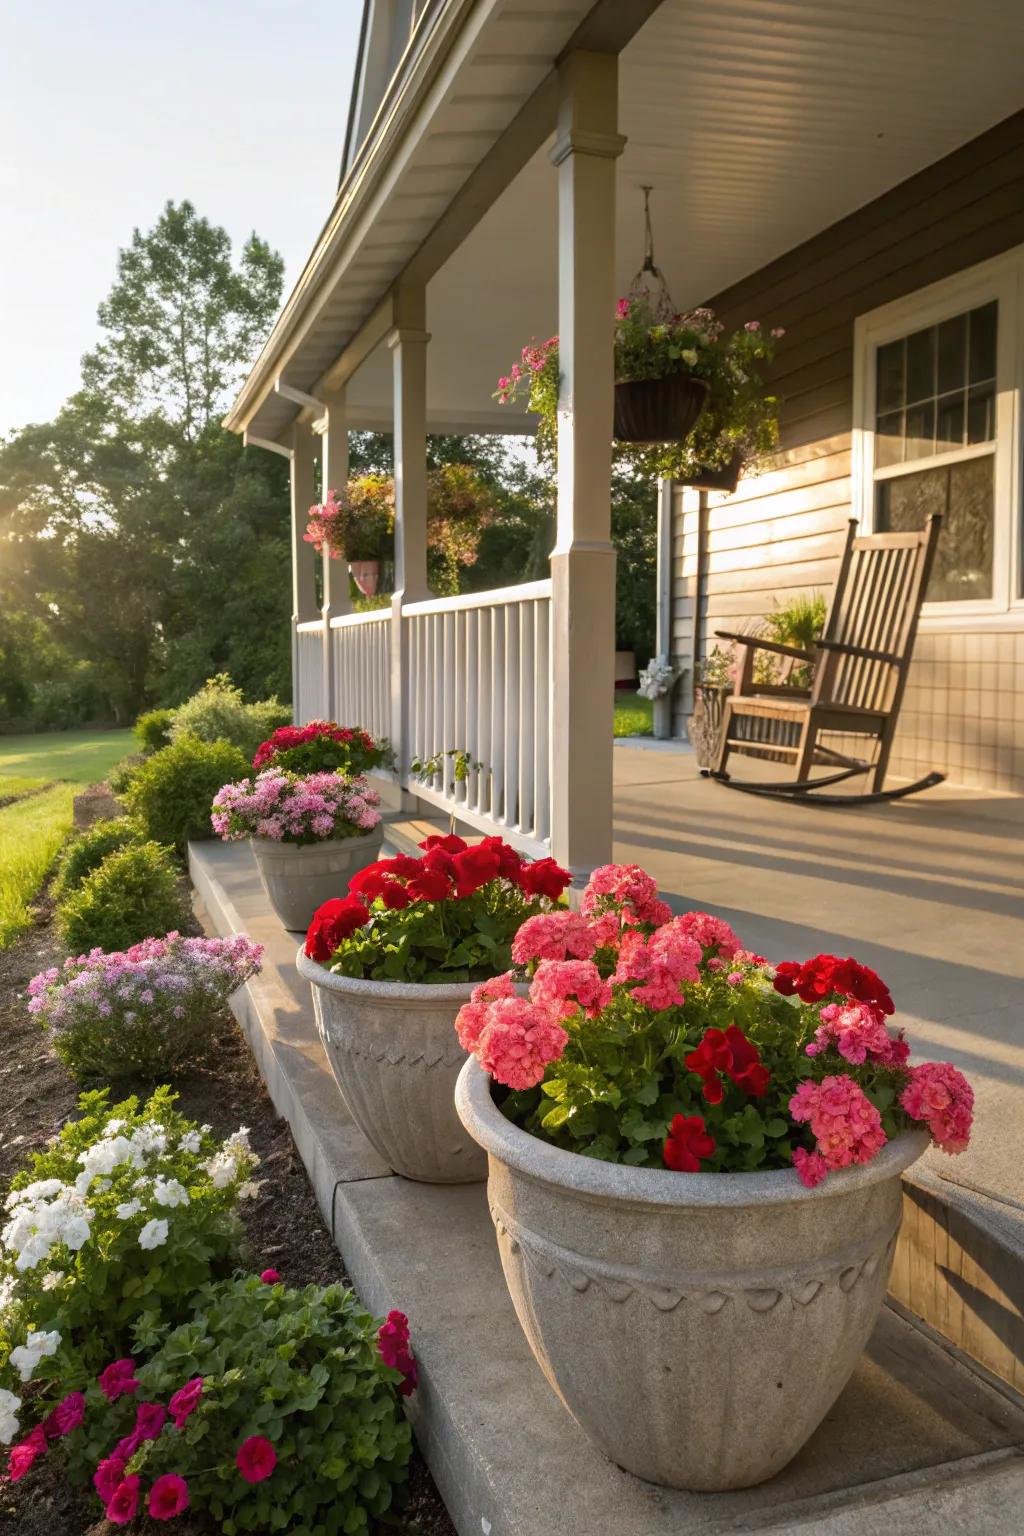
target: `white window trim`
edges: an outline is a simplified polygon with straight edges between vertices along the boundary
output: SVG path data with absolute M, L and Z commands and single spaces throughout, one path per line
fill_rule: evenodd
M 867 533 L 874 530 L 874 490 L 875 352 L 881 345 L 996 299 L 1000 305 L 997 351 L 996 436 L 994 464 L 993 591 L 991 599 L 926 603 L 922 611 L 922 629 L 1024 628 L 1024 597 L 1018 595 L 1021 566 L 1021 397 L 1024 386 L 1024 304 L 1024 244 L 989 261 L 977 265 L 858 317 L 854 329 L 852 470 L 852 510 Z M 973 447 L 914 462 L 914 469 L 975 456 Z

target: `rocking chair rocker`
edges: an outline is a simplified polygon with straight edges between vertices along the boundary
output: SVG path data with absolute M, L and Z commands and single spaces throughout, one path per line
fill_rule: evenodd
M 905 797 L 941 783 L 945 776 L 935 771 L 912 783 L 885 791 L 884 782 L 924 597 L 934 558 L 942 518 L 932 514 L 921 532 L 857 536 L 857 521 L 850 522 L 833 597 L 822 637 L 808 650 L 748 635 L 715 632 L 743 648 L 740 670 L 724 711 L 721 746 L 716 766 L 704 775 L 743 792 L 807 802 L 846 805 L 874 803 Z M 733 779 L 725 769 L 732 752 L 761 757 L 792 756 L 797 776 L 793 782 L 757 782 Z M 758 650 L 814 667 L 810 687 L 754 682 L 754 663 Z M 822 733 L 840 733 L 870 738 L 876 745 L 871 761 L 861 760 L 822 743 Z M 843 795 L 821 792 L 867 771 L 873 774 L 871 793 Z M 815 779 L 808 777 L 813 764 L 839 765 L 841 771 Z M 786 722 L 792 729 L 780 731 L 772 722 Z

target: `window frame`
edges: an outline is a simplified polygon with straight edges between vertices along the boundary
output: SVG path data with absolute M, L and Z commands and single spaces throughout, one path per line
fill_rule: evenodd
M 994 451 L 986 444 L 970 445 L 909 461 L 904 465 L 883 467 L 881 479 L 992 455 L 993 459 L 993 549 L 991 598 L 926 602 L 922 611 L 922 626 L 931 629 L 959 629 L 964 619 L 985 619 L 997 626 L 1011 616 L 1024 621 L 1021 460 L 1021 395 L 1024 384 L 1024 340 L 1020 297 L 1024 280 L 1024 244 L 1000 256 L 918 290 L 858 317 L 854 327 L 854 370 L 851 490 L 853 514 L 866 532 L 875 532 L 875 435 L 876 353 L 880 347 L 990 302 L 998 302 Z

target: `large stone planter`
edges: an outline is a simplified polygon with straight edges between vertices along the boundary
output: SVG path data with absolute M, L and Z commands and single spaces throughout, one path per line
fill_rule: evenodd
M 466 1058 L 455 1031 L 455 1015 L 470 996 L 472 984 L 425 985 L 381 982 L 338 976 L 311 960 L 300 950 L 297 963 L 301 975 L 312 984 L 314 1007 L 318 1028 L 343 1098 L 355 1122 L 385 1161 L 398 1173 L 412 1180 L 435 1183 L 481 1182 L 487 1174 L 486 1156 L 462 1127 L 454 1106 L 454 1086 Z
M 471 1060 L 460 1075 L 455 1100 L 464 1125 L 489 1155 L 488 1195 L 506 1279 L 521 1324 L 545 1377 L 589 1437 L 618 1465 L 653 1482 L 702 1492 L 752 1486 L 777 1474 L 803 1446 L 839 1395 L 871 1333 L 886 1291 L 902 1210 L 901 1174 L 928 1146 L 925 1132 L 907 1133 L 885 1147 L 872 1164 L 833 1175 L 815 1190 L 804 1189 L 794 1171 L 690 1175 L 604 1163 L 558 1150 L 512 1126 L 493 1102 L 488 1076 Z
M 383 838 L 383 825 L 364 836 L 327 840 L 303 846 L 261 838 L 250 838 L 251 844 L 264 888 L 277 915 L 288 930 L 305 932 L 317 908 L 330 898 L 347 896 L 350 877 L 378 858 Z

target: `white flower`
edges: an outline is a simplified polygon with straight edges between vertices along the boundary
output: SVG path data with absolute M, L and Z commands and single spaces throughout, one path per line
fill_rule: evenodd
M 139 1244 L 145 1250 L 151 1250 L 165 1243 L 168 1235 L 169 1225 L 166 1219 L 151 1219 L 142 1229 L 139 1235 Z
M 110 1175 L 118 1165 L 126 1163 L 138 1166 L 141 1161 L 141 1156 L 134 1137 L 130 1140 L 122 1136 L 118 1135 L 111 1138 L 99 1140 L 80 1154 L 78 1160 L 82 1165 L 84 1172 L 91 1177 L 98 1175 Z
M 212 1132 L 212 1126 L 207 1123 L 201 1125 L 200 1130 L 202 1134 L 207 1135 Z
M 9 1361 L 18 1372 L 22 1383 L 31 1379 L 40 1360 L 45 1357 L 54 1355 L 61 1341 L 61 1334 L 55 1330 L 51 1332 L 33 1332 L 28 1334 L 25 1345 L 17 1347 L 10 1352 Z
M 64 1225 L 62 1232 L 62 1240 L 70 1250 L 75 1251 L 80 1250 L 88 1240 L 90 1235 L 90 1224 L 84 1215 L 71 1217 Z
M 36 1233 L 29 1237 L 21 1248 L 15 1263 L 15 1267 L 18 1272 L 22 1273 L 33 1268 L 40 1262 L 49 1256 L 51 1245 L 50 1241 L 42 1233 Z
M 224 1143 L 224 1150 L 238 1155 L 243 1153 L 247 1155 L 251 1154 L 251 1149 L 249 1139 L 250 1132 L 248 1127 L 241 1126 L 238 1130 L 226 1139 Z
M 247 1181 L 240 1185 L 237 1193 L 240 1200 L 251 1200 L 257 1197 L 262 1186 L 262 1181 Z
M 695 366 L 698 360 L 698 355 L 696 349 L 683 349 L 680 354 L 681 360 L 691 367 Z
M 6 1389 L 0 1388 L 0 1444 L 10 1445 L 19 1430 L 19 1422 L 17 1416 L 17 1411 L 21 1405 L 21 1399 Z
M 172 1179 L 168 1180 L 159 1175 L 154 1181 L 153 1192 L 153 1197 L 158 1204 L 171 1208 L 189 1204 L 189 1196 L 186 1190 L 179 1181 Z
M 204 1170 L 208 1173 L 215 1188 L 220 1189 L 226 1188 L 236 1176 L 236 1165 L 234 1159 L 222 1151 L 204 1164 Z
M 142 1203 L 137 1198 L 120 1204 L 116 1207 L 115 1213 L 119 1220 L 126 1221 L 132 1219 L 142 1208 Z
M 43 1291 L 51 1291 L 57 1288 L 65 1277 L 65 1271 L 55 1270 L 46 1274 L 42 1281 L 42 1287 Z
M 199 1152 L 201 1148 L 201 1136 L 199 1131 L 195 1130 L 190 1130 L 182 1135 L 179 1144 L 180 1150 L 195 1154 Z
M 161 1124 L 154 1122 L 139 1127 L 133 1132 L 130 1140 L 134 1149 L 144 1154 L 155 1153 L 164 1153 L 167 1149 L 167 1133 Z
M 5 1204 L 6 1210 L 13 1210 L 16 1205 L 35 1202 L 51 1198 L 60 1192 L 65 1187 L 59 1179 L 49 1179 L 36 1181 L 10 1194 Z
M 106 1137 L 114 1136 L 123 1128 L 126 1122 L 122 1119 L 116 1117 L 109 1120 L 104 1128 L 103 1135 Z

